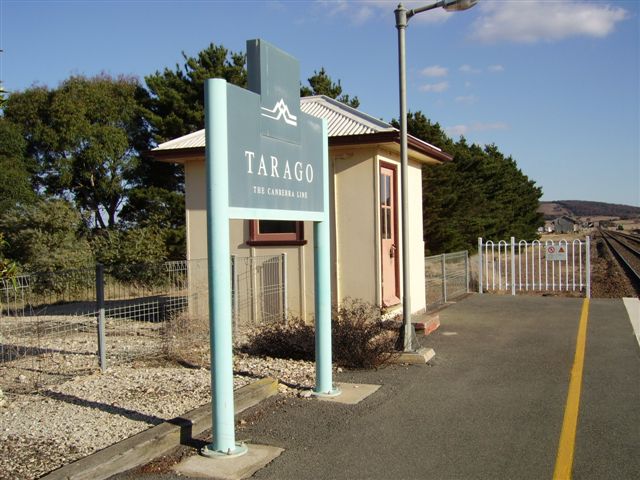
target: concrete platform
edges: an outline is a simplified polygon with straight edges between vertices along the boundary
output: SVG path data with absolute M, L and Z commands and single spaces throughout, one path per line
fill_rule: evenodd
M 198 455 L 188 457 L 173 468 L 176 473 L 190 477 L 218 479 L 223 480 L 239 480 L 251 477 L 256 472 L 270 463 L 282 453 L 284 449 L 270 446 L 249 444 L 247 453 L 241 456 L 228 458 L 221 457 L 211 458 Z
M 375 392 L 380 388 L 380 385 L 344 383 L 337 383 L 336 385 L 341 391 L 340 395 L 332 397 L 317 397 L 319 400 L 329 402 L 353 405 L 357 404 Z
M 637 298 L 623 298 L 623 301 L 631 322 L 632 327 L 637 341 L 640 346 L 640 300 Z

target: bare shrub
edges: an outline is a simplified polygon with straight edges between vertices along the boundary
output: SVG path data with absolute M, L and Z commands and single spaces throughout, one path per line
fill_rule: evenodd
M 309 361 L 314 359 L 315 343 L 314 327 L 305 323 L 302 319 L 295 317 L 285 320 L 272 323 L 255 330 L 249 334 L 247 342 L 243 348 L 247 353 L 256 355 Z
M 380 309 L 372 304 L 356 299 L 345 299 L 342 305 L 333 309 L 332 335 L 334 360 L 338 365 L 350 368 L 377 368 L 387 362 L 394 355 L 395 347 L 399 332 L 394 322 L 386 322 L 382 320 Z
M 397 325 L 393 322 L 382 321 L 380 310 L 375 306 L 359 300 L 346 299 L 340 307 L 333 307 L 332 314 L 333 361 L 338 365 L 349 368 L 377 368 L 389 360 L 394 354 L 394 347 L 398 337 Z M 315 353 L 315 328 L 297 317 L 291 319 L 270 324 L 251 333 L 243 349 L 248 353 L 256 355 L 303 360 L 313 360 Z
M 203 368 L 208 367 L 210 363 L 209 328 L 208 318 L 203 316 L 191 316 L 184 312 L 172 316 L 166 324 L 165 331 L 164 347 L 166 358 L 171 361 L 184 365 Z

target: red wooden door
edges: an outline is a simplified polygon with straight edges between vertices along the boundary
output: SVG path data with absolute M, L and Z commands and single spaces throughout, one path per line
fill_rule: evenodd
M 400 301 L 399 282 L 399 251 L 397 241 L 397 182 L 396 167 L 385 164 L 380 166 L 380 221 L 381 255 L 382 291 L 383 306 L 397 305 Z

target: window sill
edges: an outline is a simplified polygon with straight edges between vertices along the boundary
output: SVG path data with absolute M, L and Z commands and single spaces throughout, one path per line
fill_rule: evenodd
M 307 240 L 250 240 L 245 243 L 249 246 L 302 246 L 307 244 Z

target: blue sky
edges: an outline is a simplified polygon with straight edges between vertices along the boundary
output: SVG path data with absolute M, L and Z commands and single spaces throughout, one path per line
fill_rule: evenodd
M 469 141 L 481 144 L 493 143 L 516 160 L 520 168 L 544 190 L 543 200 L 580 199 L 640 206 L 640 9 L 637 1 L 483 0 L 468 12 L 448 13 L 441 9 L 423 13 L 411 19 L 407 32 L 408 106 L 441 124 L 454 139 L 463 134 Z M 155 1 L 58 1 L 0 0 L 0 78 L 7 91 L 22 90 L 37 83 L 54 87 L 71 74 L 95 75 L 102 72 L 143 76 L 182 63 L 181 51 L 193 56 L 212 42 L 242 52 L 248 39 L 263 38 L 300 59 L 303 81 L 323 66 L 335 81 L 340 79 L 345 92 L 360 97 L 360 110 L 388 121 L 398 117 L 397 36 L 393 11 L 398 1 Z M 409 1 L 404 4 L 410 8 L 430 3 Z

